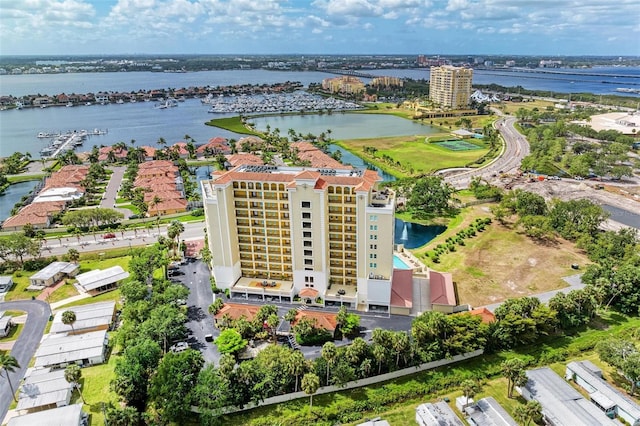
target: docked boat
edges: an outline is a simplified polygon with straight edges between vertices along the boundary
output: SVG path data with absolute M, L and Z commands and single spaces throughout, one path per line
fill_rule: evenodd
M 177 100 L 170 98 L 168 99 L 163 101 L 155 104 L 154 108 L 157 109 L 165 109 L 179 106 Z
M 71 102 L 68 102 L 66 105 L 66 107 L 72 107 L 75 105 Z

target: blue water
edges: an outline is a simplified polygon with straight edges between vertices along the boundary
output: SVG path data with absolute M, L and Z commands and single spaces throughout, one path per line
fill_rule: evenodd
M 410 249 L 418 248 L 426 244 L 444 231 L 446 226 L 432 225 L 427 226 L 415 223 L 405 222 L 397 218 L 395 220 L 395 244 L 403 244 L 405 248 Z
M 406 264 L 403 260 L 396 255 L 394 255 L 393 258 L 393 267 L 396 269 L 412 269 L 411 267 Z
M 26 182 L 21 182 L 10 185 L 0 197 L 0 221 L 3 221 L 9 217 L 12 210 L 16 203 L 20 201 L 22 197 L 32 191 L 35 186 L 37 185 L 38 181 L 24 181 Z

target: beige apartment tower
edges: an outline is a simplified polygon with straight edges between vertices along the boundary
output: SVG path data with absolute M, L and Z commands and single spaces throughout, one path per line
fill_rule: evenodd
M 337 305 L 342 304 L 361 310 L 389 309 L 393 263 L 394 221 L 395 195 L 391 190 L 378 188 L 379 176 L 375 171 L 365 170 L 241 165 L 231 170 L 214 175 L 211 180 L 202 182 L 208 244 L 212 254 L 212 269 L 218 288 L 229 289 L 233 296 L 249 299 L 277 300 L 285 302 L 296 300 L 306 303 Z
M 467 68 L 460 68 L 447 65 L 437 67 L 430 68 L 430 99 L 441 106 L 451 109 L 464 109 L 468 107 L 472 90 L 473 69 Z

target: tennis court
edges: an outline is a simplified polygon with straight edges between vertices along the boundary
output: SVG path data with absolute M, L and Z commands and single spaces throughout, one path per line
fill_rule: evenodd
M 434 144 L 441 146 L 449 150 L 454 151 L 466 151 L 484 149 L 476 145 L 466 142 L 462 140 L 447 140 L 449 141 L 434 142 Z

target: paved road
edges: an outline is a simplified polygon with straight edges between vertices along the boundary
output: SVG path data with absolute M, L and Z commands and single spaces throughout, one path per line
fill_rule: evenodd
M 525 137 L 517 131 L 514 126 L 517 119 L 511 116 L 500 117 L 495 123 L 494 126 L 500 133 L 505 143 L 504 150 L 502 154 L 491 163 L 483 168 L 464 171 L 446 176 L 445 180 L 458 189 L 464 188 L 468 187 L 473 177 L 480 177 L 488 179 L 497 174 L 515 172 L 519 167 L 523 158 L 529 154 L 529 145 Z
M 210 278 L 210 272 L 206 266 L 202 261 L 196 260 L 195 262 L 184 265 L 179 268 L 180 274 L 171 278 L 172 281 L 182 283 L 191 290 L 187 302 L 188 307 L 187 310 L 188 320 L 186 324 L 192 335 L 188 340 L 188 342 L 192 348 L 200 350 L 206 362 L 218 364 L 220 354 L 212 342 L 205 342 L 205 335 L 210 334 L 215 338 L 219 335 L 219 331 L 214 327 L 212 318 L 208 311 L 208 307 L 213 301 L 213 293 L 211 289 Z
M 124 214 L 124 218 L 128 218 L 132 214 L 131 210 L 120 208 L 115 208 L 116 200 L 118 195 L 118 191 L 121 185 L 126 168 L 123 166 L 115 166 L 110 168 L 113 172 L 110 177 L 103 199 L 101 200 L 100 207 L 114 209 Z
M 9 375 L 14 390 L 17 390 L 18 385 L 21 381 L 43 335 L 44 330 L 50 314 L 50 310 L 48 304 L 42 301 L 35 300 L 31 301 L 16 301 L 0 303 L 0 311 L 11 310 L 27 311 L 27 320 L 24 327 L 10 354 L 15 357 L 21 367 Z M 10 388 L 6 382 L 6 377 L 3 372 L 0 380 L 0 422 L 4 419 L 12 400 Z

